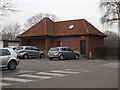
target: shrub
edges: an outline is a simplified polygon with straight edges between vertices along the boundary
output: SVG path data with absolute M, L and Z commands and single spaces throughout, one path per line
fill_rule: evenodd
M 118 48 L 114 47 L 97 47 L 95 50 L 96 54 L 96 58 L 105 59 L 117 59 L 117 58 L 120 54 L 118 56 Z

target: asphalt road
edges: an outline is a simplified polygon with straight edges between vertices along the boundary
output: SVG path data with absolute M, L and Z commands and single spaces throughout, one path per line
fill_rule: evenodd
M 8 70 L 4 70 L 2 71 L 3 79 L 3 88 L 118 88 L 118 61 L 112 60 L 85 60 L 87 59 L 81 60 L 82 59 L 75 60 L 71 60 L 55 61 L 51 61 L 45 58 L 46 59 L 32 59 L 22 60 L 21 58 L 21 61 L 19 65 L 16 70 L 12 71 Z

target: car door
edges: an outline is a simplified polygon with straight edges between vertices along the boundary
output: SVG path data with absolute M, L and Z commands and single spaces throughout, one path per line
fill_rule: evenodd
M 30 57 L 33 57 L 34 55 L 34 51 L 31 46 L 27 46 L 26 48 L 25 46 L 25 50 L 26 54 Z
M 40 57 L 40 50 L 36 47 L 33 46 L 32 48 L 34 55 L 35 59 L 36 58 Z
M 10 54 L 9 50 L 5 49 L 0 49 L 0 52 L 2 52 L 2 56 L 1 54 L 0 58 L 2 61 L 2 66 L 6 66 L 8 61 L 10 58 L 11 52 Z
M 67 49 L 67 54 L 69 59 L 73 59 L 75 56 L 75 54 L 72 49 L 68 48 Z
M 69 55 L 66 47 L 65 48 L 61 48 L 61 53 L 63 54 L 64 58 L 68 58 Z

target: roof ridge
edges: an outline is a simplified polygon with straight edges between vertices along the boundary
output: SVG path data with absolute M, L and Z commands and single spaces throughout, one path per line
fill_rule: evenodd
M 90 33 L 86 25 L 85 20 L 86 19 L 83 19 L 83 23 L 88 34 Z
M 85 20 L 83 19 L 75 19 L 74 20 L 70 20 L 58 21 L 54 23 L 66 22 L 74 21 Z

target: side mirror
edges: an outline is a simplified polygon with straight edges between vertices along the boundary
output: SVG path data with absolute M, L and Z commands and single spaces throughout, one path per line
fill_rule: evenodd
M 16 48 L 13 48 L 14 51 Z

